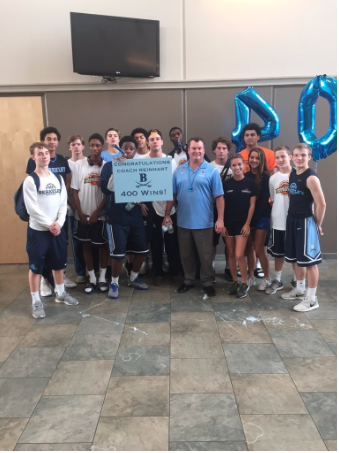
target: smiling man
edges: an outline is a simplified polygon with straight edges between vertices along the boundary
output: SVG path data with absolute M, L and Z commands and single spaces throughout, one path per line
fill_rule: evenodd
M 193 137 L 189 142 L 188 150 L 189 160 L 175 171 L 173 179 L 173 190 L 174 200 L 167 202 L 164 224 L 171 219 L 170 214 L 175 201 L 178 200 L 177 219 L 180 254 L 185 276 L 184 283 L 179 287 L 178 292 L 183 293 L 194 287 L 196 270 L 196 263 L 194 249 L 196 248 L 201 262 L 200 279 L 208 297 L 215 296 L 215 291 L 212 285 L 213 281 L 213 270 L 212 266 L 213 252 L 211 245 L 213 238 L 213 227 L 217 233 L 221 233 L 224 226 L 223 218 L 224 214 L 224 194 L 219 171 L 204 160 L 205 152 L 205 146 L 203 140 L 199 137 Z M 214 225 L 213 212 L 213 202 L 215 198 L 218 215 L 217 220 Z
M 145 157 L 145 155 L 149 153 L 149 150 L 147 144 L 147 137 L 148 135 L 146 130 L 140 127 L 137 128 L 135 128 L 131 133 L 132 138 L 133 137 L 137 144 L 137 148 L 136 152 L 133 159 L 137 159 Z

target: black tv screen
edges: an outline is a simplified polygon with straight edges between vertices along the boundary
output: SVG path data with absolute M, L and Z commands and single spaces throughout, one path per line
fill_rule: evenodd
M 73 64 L 73 71 L 83 75 L 90 75 L 118 77 L 154 77 L 160 75 L 159 60 L 159 21 L 78 13 L 71 12 L 71 29 Z

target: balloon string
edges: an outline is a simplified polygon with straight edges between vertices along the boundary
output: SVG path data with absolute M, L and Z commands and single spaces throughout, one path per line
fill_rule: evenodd
M 314 169 L 315 173 L 317 173 L 317 168 L 318 164 L 316 160 L 315 162 Z

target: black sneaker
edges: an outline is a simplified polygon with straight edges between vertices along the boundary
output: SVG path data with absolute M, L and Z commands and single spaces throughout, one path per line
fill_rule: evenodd
M 233 282 L 233 280 L 230 269 L 225 268 L 224 275 L 226 280 L 230 282 Z
M 206 286 L 208 287 L 204 287 L 205 292 L 208 297 L 214 297 L 216 294 L 215 290 L 213 286 Z
M 228 291 L 228 294 L 232 295 L 236 295 L 238 290 L 240 287 L 241 286 L 239 282 L 237 281 L 233 281 Z
M 245 298 L 247 295 L 249 289 L 249 285 L 245 283 L 241 283 L 241 285 L 240 285 L 236 295 L 237 298 Z

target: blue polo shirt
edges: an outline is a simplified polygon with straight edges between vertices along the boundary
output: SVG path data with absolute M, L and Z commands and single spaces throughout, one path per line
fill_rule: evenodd
M 194 171 L 189 167 L 189 161 L 177 168 L 173 176 L 173 194 L 177 196 L 178 203 L 177 212 L 177 223 L 179 227 L 190 229 L 204 229 L 214 227 L 213 208 L 213 199 L 224 194 L 221 180 L 218 169 L 209 164 L 204 160 L 199 168 Z

